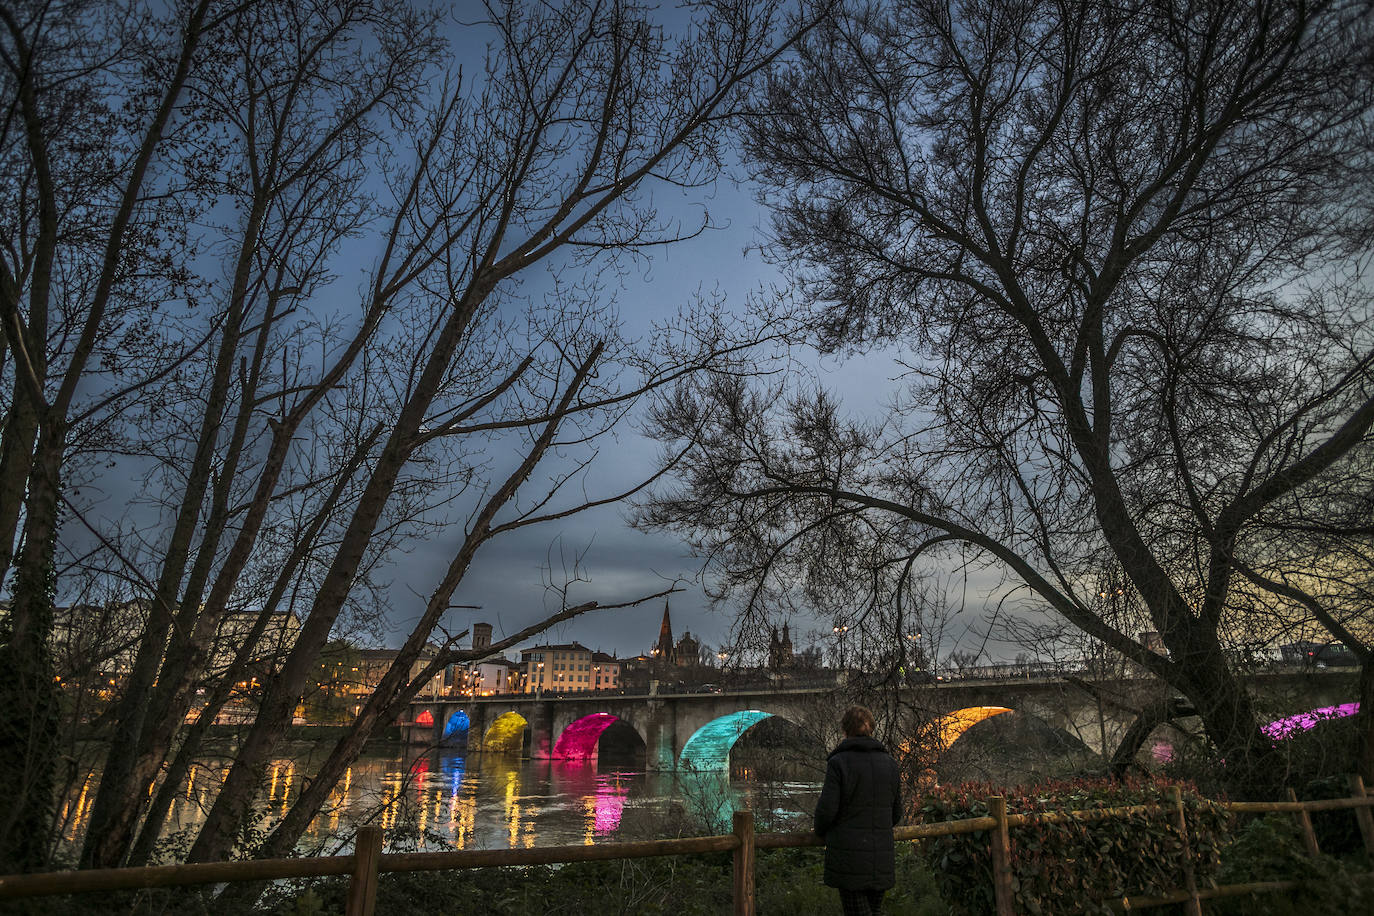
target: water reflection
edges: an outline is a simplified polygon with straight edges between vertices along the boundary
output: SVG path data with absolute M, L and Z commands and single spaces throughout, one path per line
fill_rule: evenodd
M 359 824 L 372 823 L 387 829 L 389 842 L 410 844 L 418 848 L 521 848 L 667 836 L 679 832 L 728 832 L 733 811 L 749 803 L 762 814 L 775 802 L 775 793 L 782 790 L 794 810 L 808 809 L 818 787 L 806 782 L 764 787 L 747 772 L 709 771 L 649 774 L 640 769 L 598 766 L 596 759 L 557 761 L 521 760 L 516 755 L 464 754 L 462 750 L 442 749 L 403 757 L 385 755 L 365 756 L 350 767 L 309 829 L 302 848 L 331 850 Z M 302 748 L 296 756 L 275 761 L 268 770 L 259 827 L 269 829 L 286 812 L 319 761 L 311 759 L 312 748 Z M 228 761 L 202 763 L 195 768 L 185 792 L 179 794 L 169 813 L 167 832 L 193 835 L 228 771 Z M 65 810 L 68 842 L 79 842 L 95 787 L 90 780 L 67 799 Z

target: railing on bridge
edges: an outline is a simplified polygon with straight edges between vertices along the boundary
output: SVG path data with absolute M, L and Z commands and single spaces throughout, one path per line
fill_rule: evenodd
M 820 846 L 824 843 L 812 833 L 755 833 L 751 811 L 736 811 L 731 834 L 654 841 L 516 849 L 384 854 L 382 829 L 368 826 L 358 832 L 353 855 L 57 872 L 0 877 L 0 900 L 205 884 L 256 882 L 305 877 L 350 876 L 347 916 L 373 916 L 380 873 L 415 872 L 499 866 L 521 866 L 724 852 L 733 852 L 733 908 L 736 916 L 753 916 L 756 850 Z M 1297 880 L 1198 888 L 1193 878 L 1186 820 L 1179 788 L 1170 786 L 1164 804 L 1029 815 L 1008 815 L 1005 797 L 989 797 L 990 816 L 894 828 L 894 838 L 901 841 L 990 831 L 993 862 L 994 896 L 997 916 L 1013 916 L 1013 873 L 1009 828 L 1031 823 L 1108 819 L 1140 814 L 1168 817 L 1181 837 L 1183 888 L 1161 896 L 1125 898 L 1103 901 L 1116 910 L 1129 911 L 1182 903 L 1190 916 L 1200 914 L 1203 900 L 1286 891 L 1300 886 Z M 1350 777 L 1351 797 L 1299 802 L 1290 789 L 1288 802 L 1230 802 L 1225 806 L 1235 813 L 1291 813 L 1295 817 L 1310 855 L 1320 852 L 1310 818 L 1312 811 L 1354 810 L 1367 854 L 1374 860 L 1374 801 L 1358 776 Z

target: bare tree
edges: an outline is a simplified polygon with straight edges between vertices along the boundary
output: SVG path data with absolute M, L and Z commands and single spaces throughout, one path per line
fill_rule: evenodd
M 268 763 L 331 636 L 367 603 L 374 574 L 401 544 L 441 529 L 462 531 L 448 565 L 426 596 L 393 666 L 290 810 L 252 855 L 288 852 L 364 742 L 399 713 L 441 665 L 468 657 L 446 645 L 417 678 L 411 675 L 481 547 L 494 538 L 624 498 L 644 484 L 591 496 L 579 485 L 600 441 L 646 392 L 699 371 L 740 368 L 736 351 L 749 340 L 706 307 L 641 342 L 622 338 L 608 268 L 706 228 L 660 217 L 653 194 L 705 186 L 719 170 L 721 133 L 748 84 L 805 24 L 783 21 L 778 2 L 742 0 L 698 7 L 677 36 L 635 2 L 489 3 L 479 27 L 490 41 L 484 68 L 440 71 L 445 49 L 436 16 L 401 0 L 274 4 L 205 2 L 160 21 L 135 3 L 126 12 L 147 26 L 140 67 L 121 70 L 125 23 L 79 3 L 65 8 L 61 43 L 39 8 L 7 20 L 9 78 L 33 124 L 27 144 L 6 135 L 6 155 L 30 173 L 15 197 L 43 184 L 40 154 L 90 137 L 100 126 L 81 114 L 53 116 L 80 35 L 88 93 L 103 111 L 134 90 L 158 104 L 131 132 L 139 160 L 111 164 L 107 182 L 127 205 L 121 213 L 169 250 L 161 273 L 123 265 L 130 239 L 102 223 L 111 258 L 107 285 L 122 303 L 189 288 L 201 308 L 160 326 L 143 359 L 125 357 L 131 382 L 102 389 L 77 415 L 102 428 L 81 450 L 144 476 L 125 516 L 100 511 L 59 478 L 71 444 L 37 442 L 31 469 L 13 471 L 29 498 L 5 647 L 31 675 L 11 684 L 6 726 L 26 752 L 10 762 L 28 800 L 6 822 L 6 868 L 40 863 L 23 827 L 46 846 L 55 705 L 47 652 L 54 590 L 65 584 L 43 557 L 67 557 L 83 575 L 115 569 L 145 610 L 131 670 L 107 719 L 109 743 L 80 861 L 92 867 L 146 860 L 209 724 L 229 700 L 271 618 L 298 603 L 300 634 L 262 679 L 254 720 L 189 855 L 201 861 L 234 852 Z M 29 395 L 39 407 L 38 439 L 71 423 L 74 393 L 95 390 L 89 348 L 66 361 L 56 401 L 41 369 L 15 359 L 7 419 L 22 459 Z M 5 351 L 56 365 L 49 333 L 34 334 L 38 273 L 19 253 L 3 303 L 7 342 L 24 330 L 31 350 Z M 488 650 L 493 652 L 600 605 L 570 601 Z M 373 257 L 360 291 L 343 293 L 339 259 L 366 244 Z M 95 341 L 105 340 L 114 321 L 98 297 L 71 303 Z M 231 659 L 213 657 L 227 619 L 250 620 Z M 92 268 L 83 261 L 63 273 L 63 297 L 76 297 Z M 548 292 L 527 296 L 519 284 L 544 268 Z M 34 233 L 15 227 L 12 250 Z
M 10 380 L 0 470 L 0 574 L 10 573 L 11 606 L 0 636 L 0 658 L 11 675 L 0 689 L 0 770 L 13 788 L 0 811 L 0 866 L 32 867 L 43 860 L 50 825 L 57 702 L 50 652 L 57 541 L 64 486 L 74 476 L 69 454 L 85 432 L 98 433 L 111 405 L 166 371 L 162 359 L 127 373 L 120 350 L 160 304 L 186 291 L 188 285 L 173 261 L 195 247 L 185 233 L 205 196 L 203 184 L 183 185 L 171 178 L 160 154 L 185 129 L 183 89 L 203 53 L 202 40 L 219 27 L 210 0 L 200 0 L 161 20 L 141 9 L 73 3 L 25 3 L 0 7 L 0 56 L 7 101 L 0 129 L 0 147 L 6 164 L 4 237 L 0 259 L 0 311 Z M 74 413 L 93 389 L 99 391 L 93 403 Z M 15 539 L 22 515 L 22 539 Z
M 873 619 L 900 617 L 904 585 L 957 547 L 1008 573 L 1049 610 L 1190 698 L 1236 788 L 1267 791 L 1281 775 L 1224 643 L 1228 620 L 1241 611 L 1237 561 L 1270 507 L 1323 483 L 1350 456 L 1367 452 L 1374 415 L 1374 330 L 1358 270 L 1368 238 L 1370 18 L 1366 3 L 1079 3 L 856 5 L 814 32 L 761 98 L 747 138 L 776 215 L 773 242 L 798 265 L 795 280 L 812 307 L 806 331 L 821 347 L 862 353 L 891 346 L 908 369 L 907 384 L 881 422 L 850 423 L 825 391 L 762 391 L 736 380 L 697 381 L 664 403 L 657 420 L 664 439 L 695 444 L 680 490 L 659 494 L 644 521 L 687 531 L 724 577 L 756 602 L 799 590 L 834 605 L 852 581 L 869 582 Z M 1167 646 L 1168 656 L 1149 651 L 1105 615 L 1095 586 L 1114 567 Z
M 1283 630 L 1292 641 L 1337 642 L 1347 647 L 1359 666 L 1357 729 L 1360 736 L 1351 759 L 1339 762 L 1361 774 L 1366 781 L 1374 781 L 1374 620 L 1369 613 L 1374 597 L 1374 545 L 1371 541 L 1370 473 L 1366 454 L 1342 463 L 1339 473 L 1267 509 L 1260 519 L 1268 528 L 1246 543 L 1237 556 L 1237 568 L 1256 593 L 1250 616 L 1239 623 L 1244 629 Z

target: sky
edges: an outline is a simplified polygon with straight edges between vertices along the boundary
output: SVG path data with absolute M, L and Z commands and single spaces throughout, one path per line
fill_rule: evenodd
M 453 603 L 481 607 L 451 611 L 445 622 L 452 633 L 477 620 L 492 623 L 496 640 L 557 610 L 562 597 L 546 588 L 551 568 L 556 579 L 561 576 L 561 557 L 579 555 L 587 581 L 576 585 L 568 601 L 622 602 L 675 585 L 681 590 L 667 598 L 675 638 L 687 631 L 713 649 L 731 642 L 731 607 L 711 607 L 699 580 L 701 562 L 671 533 L 637 531 L 628 525 L 629 505 L 596 508 L 556 524 L 514 531 L 482 546 Z M 648 264 L 625 277 L 619 305 L 632 330 L 646 331 L 652 321 L 669 319 L 698 289 L 718 289 L 734 307 L 741 307 L 752 290 L 784 282 L 784 276 L 757 251 L 766 238 L 769 212 L 754 199 L 755 189 L 741 181 L 722 179 L 711 190 L 686 192 L 678 202 L 659 192 L 655 202 L 665 210 L 678 206 L 687 224 L 703 203 L 720 228 L 651 253 Z M 866 415 L 881 410 L 901 369 L 893 352 L 871 352 L 848 360 L 799 350 L 793 354 L 807 373 L 839 395 L 845 410 Z M 658 638 L 664 598 L 631 608 L 593 612 L 554 627 L 537 641 L 543 643 L 577 642 L 624 658 L 648 651 Z M 632 419 L 617 430 L 612 447 L 604 447 L 588 478 L 593 496 L 648 477 L 655 469 L 660 446 L 637 432 Z M 395 566 L 397 581 L 429 582 L 437 579 L 462 534 L 421 543 Z M 982 642 L 974 613 L 962 615 L 945 634 L 940 653 Z M 395 642 L 405 637 L 403 628 L 420 613 L 419 600 L 393 587 Z M 792 622 L 792 635 L 798 651 L 808 643 L 807 635 L 830 624 L 800 619 Z M 991 577 L 978 577 L 971 604 L 979 610 Z
M 668 598 L 675 637 L 688 630 L 707 646 L 718 647 L 730 640 L 730 609 L 712 609 L 697 578 L 702 564 L 671 534 L 635 531 L 628 523 L 629 506 L 617 505 L 596 508 L 556 523 L 515 530 L 483 545 L 453 599 L 455 606 L 444 619 L 443 628 L 453 634 L 479 621 L 492 623 L 498 640 L 558 610 L 562 596 L 548 588 L 550 580 L 561 581 L 565 557 L 579 556 L 581 579 L 568 594 L 568 602 L 622 603 L 675 586 L 680 589 Z M 654 323 L 670 319 L 699 292 L 722 294 L 730 307 L 742 308 L 752 291 L 785 283 L 780 271 L 760 253 L 769 217 L 737 163 L 729 176 L 706 188 L 653 187 L 654 203 L 662 217 L 695 227 L 706 211 L 714 228 L 692 239 L 649 250 L 622 275 L 615 299 L 629 337 L 646 335 Z M 461 541 L 464 508 L 459 507 L 446 530 L 425 540 L 411 541 L 378 576 L 386 582 L 391 614 L 379 641 L 396 646 L 405 637 Z M 631 608 L 592 612 L 547 631 L 539 642 L 576 642 L 624 657 L 647 651 L 657 638 L 665 600 L 659 599 Z M 899 370 L 894 354 L 878 352 L 844 361 L 811 353 L 794 354 L 819 382 L 837 393 L 847 409 L 864 414 L 879 410 Z M 593 498 L 620 490 L 653 474 L 660 445 L 639 435 L 631 417 L 605 443 L 585 482 Z M 475 3 L 458 3 L 449 30 L 453 65 L 475 73 L 491 32 L 470 23 L 482 17 Z M 367 251 L 365 242 L 339 255 L 332 292 L 363 288 L 380 251 Z M 91 516 L 114 524 L 126 507 L 130 474 L 122 466 L 93 484 L 101 494 Z M 543 285 L 538 268 L 520 280 L 522 294 L 538 296 Z M 792 634 L 799 650 L 818 621 L 795 621 Z M 64 532 L 80 541 L 81 531 Z M 537 473 L 554 471 L 545 464 Z
M 547 587 L 550 575 L 561 580 L 562 557 L 579 555 L 585 582 L 578 582 L 567 598 L 573 604 L 591 600 L 614 604 L 657 592 L 675 584 L 680 590 L 668 598 L 675 638 L 687 630 L 704 643 L 715 648 L 729 641 L 731 620 L 728 608 L 712 609 L 698 579 L 701 564 L 675 535 L 635 531 L 628 524 L 628 505 L 600 507 L 555 524 L 518 530 L 483 545 L 452 602 L 479 607 L 450 610 L 443 625 L 454 633 L 477 621 L 491 622 L 497 640 L 557 610 L 562 597 Z M 716 228 L 688 240 L 645 252 L 647 260 L 633 264 L 615 295 L 629 335 L 646 334 L 655 322 L 668 320 L 698 292 L 720 292 L 732 307 L 741 308 L 752 290 L 784 283 L 781 273 L 758 252 L 769 217 L 737 163 L 727 177 L 704 189 L 653 188 L 654 203 L 664 218 L 679 217 L 683 226 L 699 225 L 703 208 Z M 634 607 L 589 613 L 549 630 L 538 642 L 576 642 L 624 657 L 647 651 L 657 639 L 665 601 L 661 599 Z M 437 581 L 463 534 L 459 525 L 452 534 L 417 543 L 394 563 L 390 593 L 393 612 L 386 642 L 399 643 L 422 610 L 422 596 Z M 879 354 L 845 362 L 809 354 L 796 354 L 824 384 L 840 393 L 848 407 L 862 411 L 877 408 L 898 370 L 892 356 Z M 610 447 L 604 447 L 586 480 L 594 496 L 652 475 L 660 447 L 637 433 L 632 419 L 617 430 Z M 456 4 L 455 24 L 449 32 L 456 62 L 480 59 L 486 30 L 469 24 L 483 18 L 476 3 Z M 667 5 L 658 9 L 671 28 L 681 12 Z M 521 282 L 536 291 L 541 281 L 532 275 Z
M 628 506 L 599 507 L 558 523 L 513 532 L 483 546 L 453 602 L 481 606 L 479 610 L 450 612 L 449 626 L 479 619 L 494 624 L 496 640 L 558 609 L 559 596 L 546 588 L 550 567 L 555 578 L 561 577 L 562 557 L 579 555 L 587 581 L 576 585 L 569 601 L 620 602 L 662 590 L 676 583 L 681 590 L 668 598 L 675 637 L 686 630 L 715 648 L 728 640 L 730 619 L 725 611 L 712 611 L 697 578 L 701 561 L 691 558 L 687 546 L 671 534 L 638 532 L 628 525 Z M 778 272 L 750 247 L 757 243 L 768 214 L 753 201 L 751 189 L 724 180 L 711 190 L 690 195 L 696 202 L 655 198 L 662 208 L 681 207 L 685 221 L 704 198 L 713 221 L 723 227 L 652 253 L 650 262 L 626 275 L 618 299 L 632 331 L 645 331 L 652 321 L 670 319 L 698 288 L 719 289 L 735 306 L 762 283 L 781 282 Z M 637 607 L 591 613 L 548 630 L 541 642 L 576 642 L 624 657 L 647 651 L 657 639 L 664 603 L 661 599 Z M 639 434 L 632 423 L 623 423 L 600 455 L 587 480 L 603 492 L 654 473 L 659 445 Z M 426 570 L 442 571 L 461 532 L 423 543 L 396 565 L 397 576 L 424 579 Z M 834 381 L 844 381 L 844 369 L 832 373 Z M 393 601 L 404 600 L 393 589 Z

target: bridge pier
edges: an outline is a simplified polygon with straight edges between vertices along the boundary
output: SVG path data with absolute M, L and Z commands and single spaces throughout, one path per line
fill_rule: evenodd
M 526 718 L 528 735 L 528 756 L 533 759 L 547 760 L 551 758 L 554 744 L 554 701 L 542 699 L 534 703 Z
M 646 746 L 646 768 L 653 771 L 672 771 L 676 769 L 677 758 L 681 750 L 677 732 L 677 703 L 671 700 L 650 699 L 648 714 L 643 720 L 643 736 Z

